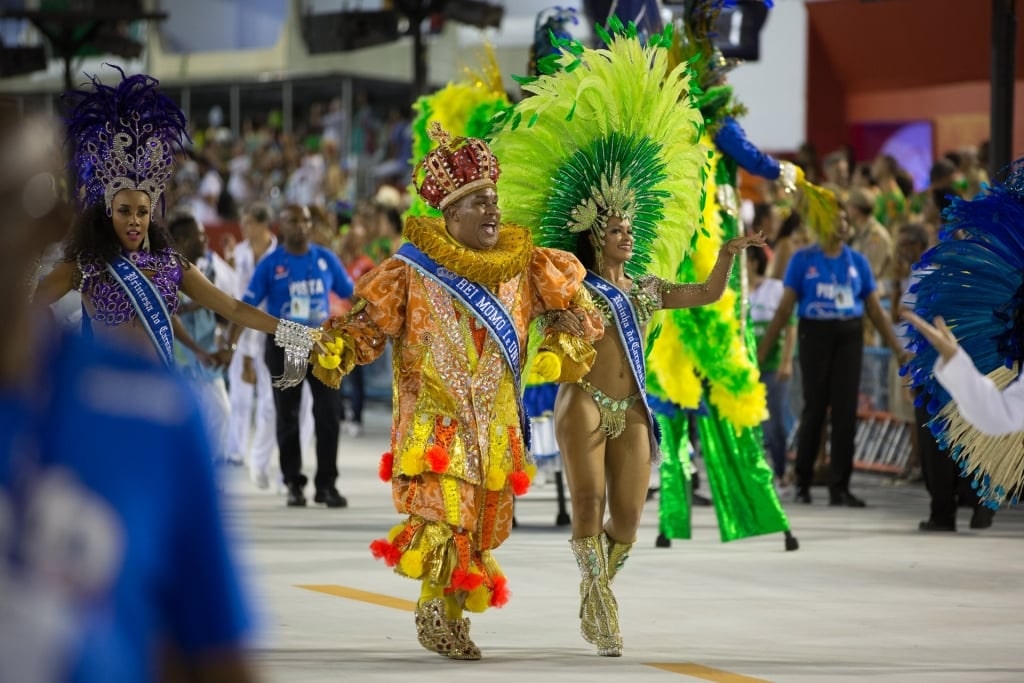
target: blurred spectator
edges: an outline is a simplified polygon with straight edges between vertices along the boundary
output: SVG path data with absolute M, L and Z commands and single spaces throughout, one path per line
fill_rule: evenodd
M 363 365 L 356 365 L 350 373 L 343 378 L 342 383 L 343 394 L 347 391 L 349 395 L 349 407 L 347 411 L 343 403 L 341 412 L 342 428 L 346 435 L 358 438 L 363 432 L 363 408 L 365 401 L 365 371 Z M 341 240 L 340 255 L 342 263 L 354 283 L 375 266 L 374 262 L 365 252 L 367 232 L 361 220 L 356 220 Z M 340 309 L 340 315 L 351 309 L 351 303 L 346 299 Z
M 837 150 L 825 157 L 823 170 L 825 178 L 825 186 L 840 194 L 849 190 L 851 185 L 850 166 L 845 152 Z
M 924 194 L 920 210 L 921 215 L 925 223 L 934 226 L 940 225 L 942 221 L 941 215 L 943 210 L 952 202 L 952 198 L 960 194 L 956 187 L 957 171 L 956 167 L 949 159 L 943 158 L 936 161 L 930 170 L 929 179 L 929 188 Z
M 784 278 L 791 258 L 794 253 L 808 244 L 809 240 L 806 230 L 803 224 L 802 217 L 798 211 L 792 210 L 781 223 L 776 239 L 772 245 L 773 251 L 773 256 L 768 277 L 780 280 Z
M 312 221 L 308 208 L 290 204 L 280 213 L 281 244 L 258 263 L 243 300 L 256 307 L 266 301 L 268 312 L 304 325 L 319 326 L 329 317 L 328 291 L 333 291 L 344 299 L 352 296 L 352 283 L 337 257 L 329 250 L 311 243 Z M 314 480 L 316 502 L 332 507 L 347 507 L 347 501 L 336 488 L 340 405 L 340 392 L 315 379 L 309 370 L 306 379 L 312 393 L 312 411 L 315 425 L 317 470 Z M 276 413 L 277 439 L 282 473 L 288 489 L 287 506 L 306 506 L 304 489 L 308 480 L 302 472 L 302 457 L 300 441 L 300 408 L 302 389 L 301 385 L 285 389 L 273 388 Z M 268 335 L 264 358 L 272 376 L 279 376 L 284 372 L 285 355 Z M 237 341 L 240 329 L 234 328 L 229 336 L 230 341 Z
M 789 406 L 788 401 L 789 385 L 793 372 L 793 358 L 796 341 L 796 318 L 792 317 L 783 334 L 778 337 L 776 342 L 760 364 L 761 380 L 765 385 L 767 393 L 768 418 L 762 425 L 764 444 L 777 484 L 781 486 L 786 470 L 786 449 Z M 766 277 L 769 260 L 765 248 L 752 247 L 747 250 L 747 260 L 750 316 L 756 342 L 760 342 L 782 299 L 784 288 L 782 281 Z
M 879 290 L 879 296 L 885 299 L 888 295 L 893 257 L 893 242 L 888 230 L 873 216 L 875 205 L 874 197 L 865 190 L 859 188 L 850 192 L 846 208 L 852 230 L 851 247 L 867 258 Z
M 878 222 L 890 229 L 894 229 L 896 225 L 905 219 L 907 211 L 906 196 L 897 179 L 901 169 L 897 161 L 890 155 L 884 154 L 878 156 L 872 166 L 872 175 L 879 186 L 879 193 L 876 198 L 875 203 L 874 215 Z
M 245 330 L 238 339 L 236 349 L 229 367 L 229 398 L 231 406 L 230 452 L 234 457 L 248 461 L 251 481 L 260 489 L 268 489 L 272 469 L 271 458 L 274 447 L 274 432 L 275 414 L 270 373 L 263 359 L 263 351 L 266 335 L 254 330 Z M 271 231 L 273 215 L 269 206 L 263 203 L 253 203 L 246 208 L 242 218 L 242 229 L 245 239 L 235 248 L 234 257 L 238 280 L 235 294 L 239 299 L 244 296 L 256 267 L 265 255 L 277 249 L 277 239 Z
M 397 208 L 382 208 L 377 211 L 377 237 L 367 248 L 367 253 L 375 263 L 379 263 L 396 253 L 403 243 L 401 216 Z
M 228 164 L 229 173 L 228 188 L 236 206 L 245 206 L 255 199 L 254 192 L 250 179 L 252 172 L 252 158 L 247 149 L 245 138 L 241 138 L 235 142 L 233 149 L 233 155 Z
M 21 272 L 24 264 L 57 241 L 66 230 L 68 215 L 60 213 L 55 190 L 64 171 L 17 143 L 28 138 L 38 147 L 56 147 L 56 129 L 27 131 L 0 114 L 0 198 L 5 208 L 0 223 L 5 246 L 0 252 L 0 292 L 7 332 L 0 341 L 0 502 L 4 523 L 0 541 L 0 676 L 9 681 L 96 681 L 200 680 L 237 682 L 254 680 L 242 650 L 249 619 L 215 490 L 209 447 L 197 404 L 185 384 L 170 371 L 132 353 L 56 331 L 33 318 Z M 24 204 L 30 184 L 40 204 Z
M 190 341 L 186 346 L 181 334 L 175 341 L 175 354 L 177 366 L 193 385 L 199 398 L 208 427 L 215 461 L 229 461 L 240 464 L 228 450 L 230 406 L 222 368 L 213 365 L 212 356 L 218 351 L 217 322 L 215 313 L 193 301 L 181 292 L 178 317 Z M 187 213 L 170 219 L 168 228 L 177 248 L 186 259 L 194 264 L 211 284 L 233 296 L 236 288 L 233 277 L 227 282 L 219 276 L 214 260 L 220 258 L 209 250 L 203 226 Z

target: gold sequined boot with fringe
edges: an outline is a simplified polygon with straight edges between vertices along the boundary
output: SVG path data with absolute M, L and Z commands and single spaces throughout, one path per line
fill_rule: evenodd
M 581 621 L 581 633 L 585 640 L 597 646 L 598 654 L 602 656 L 617 657 L 622 655 L 622 642 L 618 621 L 617 604 L 609 586 L 608 557 L 603 535 L 569 540 L 581 573 L 580 595 L 581 599 L 580 615 Z

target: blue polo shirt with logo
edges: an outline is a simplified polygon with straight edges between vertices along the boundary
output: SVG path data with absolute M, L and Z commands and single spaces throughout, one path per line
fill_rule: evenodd
M 788 265 L 783 284 L 796 292 L 799 303 L 798 315 L 801 319 L 822 320 L 841 320 L 862 317 L 864 313 L 864 302 L 877 287 L 868 259 L 845 244 L 836 259 L 827 257 L 820 245 L 813 245 L 795 252 Z
M 318 326 L 329 317 L 329 291 L 344 299 L 350 298 L 353 293 L 353 282 L 334 253 L 320 245 L 310 245 L 305 254 L 295 255 L 281 245 L 263 258 L 257 265 L 242 301 L 257 307 L 266 300 L 268 314 L 309 326 Z

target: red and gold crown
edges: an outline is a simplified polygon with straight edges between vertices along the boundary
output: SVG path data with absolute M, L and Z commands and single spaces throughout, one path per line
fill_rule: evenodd
M 431 207 L 442 210 L 455 201 L 477 190 L 488 187 L 494 188 L 500 174 L 499 162 L 484 140 L 477 138 L 454 138 L 435 121 L 429 129 L 429 137 L 439 144 L 418 164 L 413 177 L 418 182 L 422 172 L 423 180 L 417 186 L 418 192 Z

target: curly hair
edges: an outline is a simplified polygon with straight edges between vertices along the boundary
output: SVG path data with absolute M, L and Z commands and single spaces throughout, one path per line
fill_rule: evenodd
M 89 259 L 95 258 L 105 263 L 110 263 L 122 253 L 122 246 L 115 232 L 112 219 L 107 214 L 104 204 L 96 204 L 87 208 L 76 217 L 66 242 L 64 257 L 66 261 L 73 262 L 82 257 Z M 169 248 L 173 250 L 177 259 L 186 267 L 186 260 L 180 255 L 168 231 L 161 223 L 151 220 L 148 230 L 149 247 L 152 252 Z

